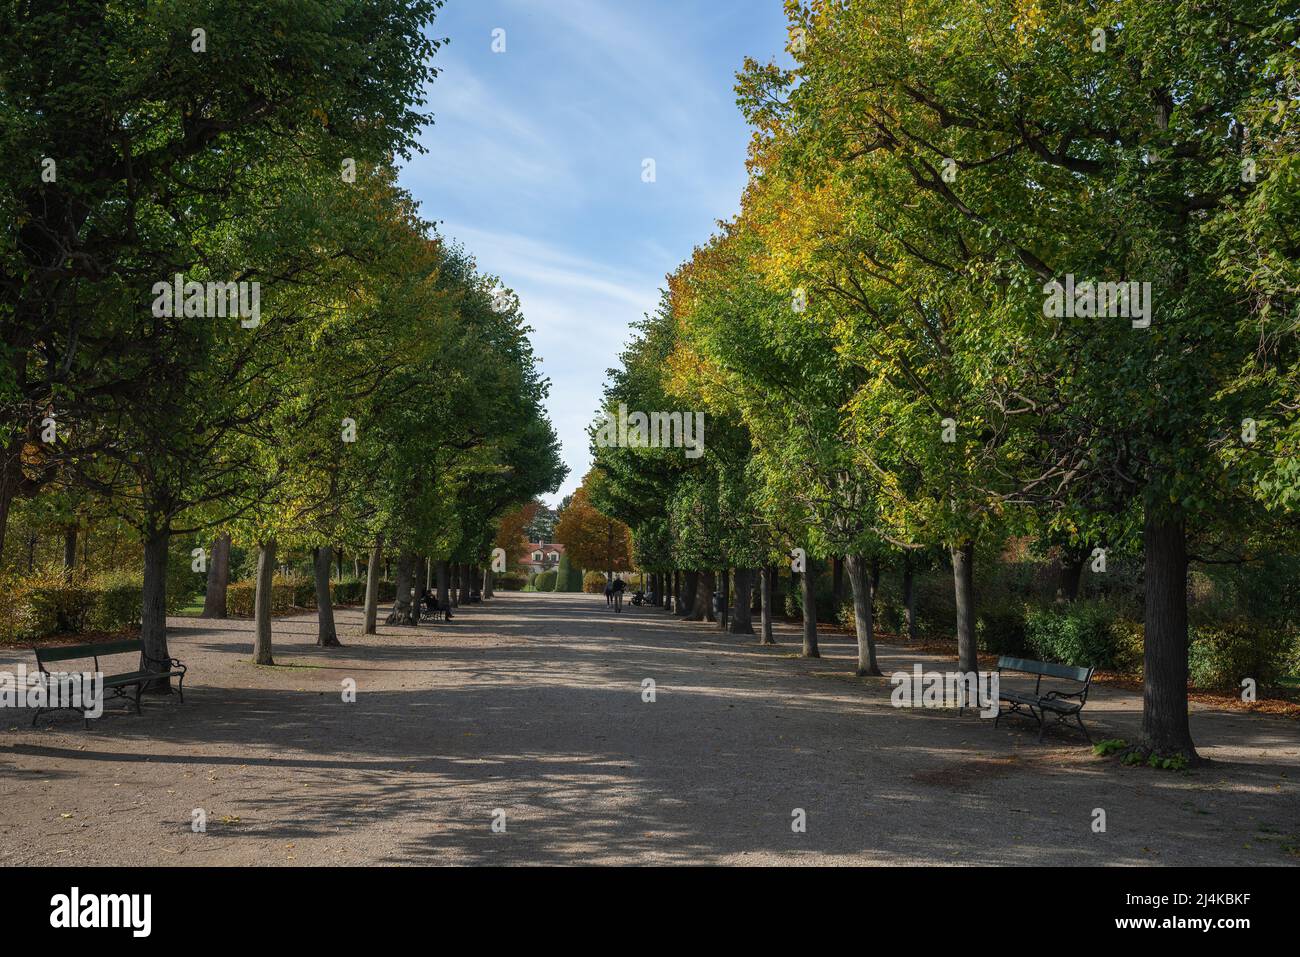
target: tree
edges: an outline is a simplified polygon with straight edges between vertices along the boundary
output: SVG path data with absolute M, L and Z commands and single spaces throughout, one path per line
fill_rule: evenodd
M 589 472 L 567 507 L 559 516 L 555 529 L 555 537 L 565 548 L 565 552 L 571 563 L 584 569 L 601 569 L 612 579 L 615 572 L 626 571 L 632 568 L 630 531 L 626 525 L 599 512 L 591 503 L 587 483 L 593 476 Z

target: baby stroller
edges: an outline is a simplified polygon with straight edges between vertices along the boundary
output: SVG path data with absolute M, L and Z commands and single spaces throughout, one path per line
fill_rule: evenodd
M 645 595 L 643 591 L 637 591 L 633 593 L 631 603 L 634 605 L 639 606 L 646 603 Z

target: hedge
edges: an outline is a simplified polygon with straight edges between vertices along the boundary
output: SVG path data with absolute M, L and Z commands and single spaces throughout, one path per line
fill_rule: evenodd
M 1189 671 L 1194 684 L 1198 687 L 1229 691 L 1240 691 L 1243 678 L 1253 678 L 1258 687 L 1275 687 L 1281 679 L 1300 674 L 1300 640 L 1292 633 L 1279 628 L 1246 621 L 1199 624 L 1192 627 L 1189 654 Z
M 599 572 L 587 572 L 583 578 L 583 592 L 591 594 L 604 594 L 606 583 L 606 576 Z
M 49 567 L 27 575 L 11 575 L 0 582 L 0 643 L 28 642 L 63 633 L 74 634 L 89 631 L 118 631 L 140 624 L 143 599 L 142 575 L 123 572 L 108 573 L 92 577 L 76 574 L 69 579 L 61 568 Z M 171 562 L 168 569 L 168 613 L 174 614 L 187 605 L 193 597 L 194 576 L 187 563 Z
M 277 575 L 273 578 L 271 614 L 278 615 L 316 608 L 314 580 L 294 575 L 286 577 Z M 229 583 L 227 590 L 227 613 L 235 617 L 254 617 L 256 582 L 250 579 Z M 335 605 L 364 603 L 366 582 L 359 580 L 347 580 L 340 582 L 330 580 L 331 603 Z M 393 601 L 396 591 L 395 582 L 380 581 L 377 599 L 381 603 Z

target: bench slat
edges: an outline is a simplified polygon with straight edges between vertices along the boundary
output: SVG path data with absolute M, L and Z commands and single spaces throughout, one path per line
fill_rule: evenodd
M 38 661 L 43 662 L 61 661 L 129 653 L 141 653 L 143 648 L 142 640 L 134 639 L 76 645 L 47 647 L 38 647 L 34 649 Z
M 1035 674 L 1087 683 L 1092 669 L 1038 661 L 1007 656 L 1001 656 L 998 662 L 998 671 L 1007 670 L 1020 672 L 1028 674 Z

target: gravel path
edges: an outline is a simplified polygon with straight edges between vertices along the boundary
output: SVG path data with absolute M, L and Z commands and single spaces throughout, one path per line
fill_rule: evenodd
M 251 622 L 173 619 L 172 652 L 191 666 L 185 701 L 146 699 L 140 718 L 115 705 L 88 731 L 67 711 L 30 728 L 30 711 L 0 712 L 0 864 L 772 863 L 971 863 L 1269 865 L 1300 863 L 1300 724 L 1291 719 L 1197 709 L 1193 735 L 1212 765 L 1189 774 L 1122 767 L 1062 734 L 1039 746 L 1029 723 L 988 721 L 947 711 L 892 708 L 888 680 L 852 677 L 853 645 L 843 636 L 824 640 L 822 661 L 800 660 L 795 628 L 780 627 L 776 649 L 645 608 L 607 609 L 601 595 L 508 594 L 461 611 L 453 623 L 360 636 L 360 612 L 337 611 L 344 649 L 317 649 L 313 615 L 275 621 L 276 668 L 251 665 Z M 1133 737 L 1141 719 L 1138 697 L 1103 687 L 1087 709 L 1094 738 Z M 884 671 L 951 665 L 884 645 Z M 3 650 L 0 671 L 32 663 L 31 653 Z M 356 703 L 344 703 L 340 688 L 348 677 L 357 683 Z M 195 808 L 206 811 L 206 834 L 190 830 Z M 1106 833 L 1092 832 L 1095 807 L 1106 810 Z M 795 808 L 806 812 L 806 833 L 791 830 Z M 646 677 L 656 683 L 654 703 L 641 700 Z M 492 828 L 497 810 L 504 811 L 504 833 Z

